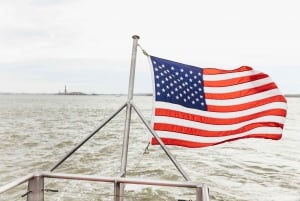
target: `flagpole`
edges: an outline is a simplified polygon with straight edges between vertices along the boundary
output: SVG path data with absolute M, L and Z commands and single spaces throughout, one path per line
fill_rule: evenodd
M 134 82 L 135 74 L 136 60 L 138 41 L 139 37 L 138 35 L 134 35 L 132 36 L 133 40 L 132 53 L 131 60 L 131 64 L 129 81 L 128 94 L 125 124 L 123 140 L 122 156 L 121 160 L 121 164 L 120 177 L 125 177 L 126 175 L 127 160 L 128 154 L 129 136 L 132 107 L 132 103 L 134 88 Z M 121 185 L 121 190 L 120 195 L 121 193 L 119 200 L 123 200 L 124 189 L 124 185 Z
M 130 129 L 131 112 L 132 110 L 131 102 L 133 98 L 134 84 L 135 70 L 136 62 L 137 48 L 139 36 L 135 35 L 133 37 L 132 35 L 133 41 L 132 52 L 131 63 L 130 76 L 129 80 L 128 95 L 126 113 L 125 125 L 124 132 L 123 144 L 122 155 L 121 168 L 121 172 L 120 176 L 122 177 L 126 175 L 127 158 L 128 154 L 129 135 Z

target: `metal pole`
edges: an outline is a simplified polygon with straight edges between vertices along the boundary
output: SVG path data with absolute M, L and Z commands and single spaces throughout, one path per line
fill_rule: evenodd
M 131 110 L 132 112 L 131 103 L 133 96 L 134 84 L 135 70 L 136 62 L 137 48 L 139 36 L 135 35 L 133 37 L 132 35 L 133 41 L 132 51 L 131 64 L 130 75 L 129 82 L 128 93 L 128 97 L 126 113 L 125 126 L 124 130 L 123 147 L 122 151 L 121 170 L 121 176 L 125 176 L 126 174 L 127 159 L 128 153 L 129 134 L 130 130 Z
M 140 37 L 138 35 L 134 35 L 133 37 L 132 35 L 133 41 L 132 52 L 131 63 L 130 76 L 129 81 L 128 96 L 128 100 L 132 100 L 133 97 L 134 85 L 135 72 L 136 60 L 137 51 L 138 41 Z
M 126 175 L 127 160 L 128 154 L 129 137 L 130 127 L 131 115 L 132 107 L 131 105 L 133 97 L 135 72 L 136 60 L 138 42 L 139 36 L 135 35 L 131 37 L 133 38 L 132 54 L 131 61 L 130 75 L 129 79 L 128 96 L 126 112 L 126 116 L 125 123 L 123 141 L 122 155 L 121 162 L 120 177 L 125 177 Z M 125 187 L 123 183 L 120 186 L 120 200 L 123 200 L 124 190 Z
M 118 201 L 122 200 L 121 196 L 120 192 L 121 194 L 121 183 L 116 180 L 115 179 L 114 186 L 114 201 Z
M 28 186 L 28 190 L 27 201 L 44 201 L 44 177 L 42 176 L 34 176 L 33 178 L 29 180 Z
M 187 181 L 191 181 L 191 180 L 184 170 L 182 168 L 178 162 L 177 162 L 175 158 L 165 145 L 163 142 L 156 133 L 149 125 L 142 114 L 138 109 L 134 103 L 132 103 L 132 106 L 144 124 L 151 133 L 155 138 L 158 142 L 161 147 L 167 155 L 168 157 L 173 163 L 177 169 Z
M 196 191 L 196 201 L 209 201 L 209 195 L 208 188 L 206 184 L 202 184 L 201 186 L 197 186 Z
M 67 154 L 56 164 L 50 169 L 51 172 L 55 170 L 58 167 L 68 158 L 84 144 L 92 137 L 101 129 L 112 119 L 121 111 L 125 108 L 127 104 L 125 103 L 113 114 L 100 125 L 94 132 L 89 135 L 77 145 Z

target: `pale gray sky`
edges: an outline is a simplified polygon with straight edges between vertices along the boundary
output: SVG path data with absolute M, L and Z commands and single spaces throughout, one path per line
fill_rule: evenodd
M 249 1 L 233 0 L 204 1 L 200 0 L 153 0 L 149 1 L 135 0 L 111 0 L 107 1 L 95 0 L 1 0 L 0 5 L 0 92 L 42 92 L 55 93 L 63 90 L 66 83 L 70 91 L 82 91 L 88 93 L 126 93 L 127 89 L 132 43 L 131 35 L 138 34 L 141 38 L 138 42 L 152 55 L 202 67 L 212 67 L 228 69 L 236 68 L 242 65 L 247 65 L 270 75 L 284 93 L 300 93 L 300 23 L 300 14 L 297 0 L 253 0 Z M 135 92 L 151 92 L 152 88 L 151 78 L 147 58 L 139 51 L 136 73 Z

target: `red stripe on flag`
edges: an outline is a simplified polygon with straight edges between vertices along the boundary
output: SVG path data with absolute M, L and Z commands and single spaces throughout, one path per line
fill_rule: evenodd
M 282 137 L 282 135 L 274 134 L 253 134 L 249 135 L 231 139 L 220 142 L 214 143 L 203 143 L 184 140 L 173 139 L 167 138 L 159 138 L 167 145 L 171 145 L 182 146 L 192 148 L 199 148 L 204 147 L 211 146 L 224 143 L 227 142 L 229 142 L 240 139 L 257 138 L 269 139 L 276 140 L 280 140 Z M 158 145 L 158 143 L 156 139 L 152 137 L 151 144 L 156 145 Z
M 175 139 L 165 138 L 160 138 L 164 143 L 166 145 L 171 145 L 182 146 L 191 148 L 204 147 L 215 145 L 217 143 L 203 143 L 188 141 Z M 152 138 L 151 143 L 153 145 L 158 145 L 158 143 L 156 139 L 154 138 Z
M 207 87 L 218 87 L 231 86 L 239 84 L 241 84 L 254 81 L 261 79 L 266 78 L 269 76 L 263 73 L 259 73 L 254 75 L 241 77 L 229 79 L 223 80 L 214 81 L 204 80 L 204 86 Z
M 200 129 L 193 128 L 182 126 L 172 124 L 160 123 L 155 123 L 154 126 L 154 130 L 161 131 L 166 131 L 180 133 L 192 135 L 196 136 L 209 137 L 221 137 L 233 135 L 243 133 L 259 127 L 278 127 L 283 128 L 283 124 L 282 124 L 275 122 L 262 122 L 258 123 L 255 123 L 249 124 L 238 129 L 231 130 L 225 131 L 211 131 Z
M 267 98 L 242 104 L 227 106 L 221 106 L 211 105 L 207 105 L 207 110 L 213 112 L 232 112 L 245 110 L 263 105 L 273 102 L 286 102 L 286 100 L 283 96 L 279 95 L 275 96 L 274 96 Z
M 253 70 L 251 67 L 247 66 L 242 66 L 236 69 L 230 70 L 226 70 L 214 68 L 203 68 L 203 74 L 208 75 L 222 74 L 231 73 L 241 72 Z

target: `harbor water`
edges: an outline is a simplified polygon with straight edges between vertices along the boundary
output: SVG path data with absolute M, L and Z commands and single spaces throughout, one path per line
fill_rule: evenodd
M 78 143 L 97 128 L 100 124 L 116 111 L 127 100 L 126 96 L 101 95 L 93 96 L 58 95 L 0 95 L 0 186 L 30 173 L 49 170 Z M 245 139 L 204 148 L 191 149 L 181 147 L 169 146 L 170 150 L 193 181 L 206 183 L 209 188 L 210 200 L 215 201 L 300 201 L 300 98 L 288 98 L 288 114 L 282 139 L 278 141 L 258 139 Z M 53 172 L 68 173 L 115 177 L 119 175 L 125 118 L 125 111 L 123 111 L 89 141 L 58 168 Z M 145 151 L 151 135 L 133 111 L 129 145 L 127 172 L 127 177 L 179 181 L 185 181 L 183 178 L 159 146 L 151 146 Z M 113 189 L 107 184 L 72 181 L 61 181 L 53 179 L 45 180 L 45 188 L 58 190 L 58 192 L 45 192 L 45 200 L 84 200 L 88 201 L 113 200 Z M 125 189 L 127 196 L 125 200 L 165 200 L 194 199 L 191 191 L 156 187 L 127 185 Z M 152 96 L 135 96 L 134 101 L 149 123 L 152 111 Z M 0 194 L 0 200 L 26 200 L 26 196 L 22 197 L 26 192 L 26 186 L 22 185 L 16 189 Z

